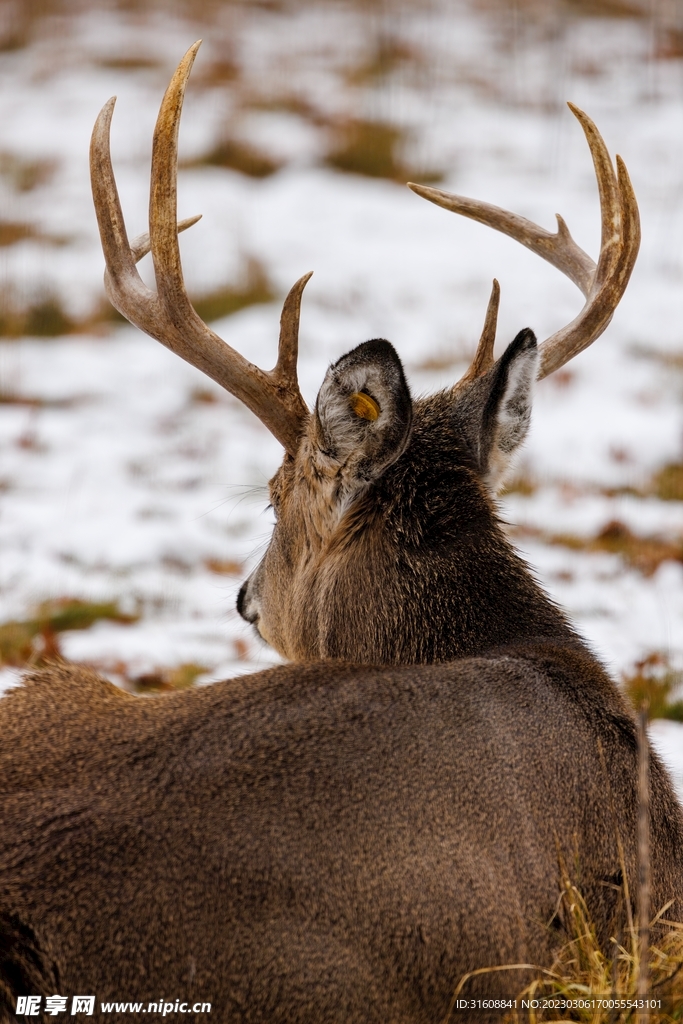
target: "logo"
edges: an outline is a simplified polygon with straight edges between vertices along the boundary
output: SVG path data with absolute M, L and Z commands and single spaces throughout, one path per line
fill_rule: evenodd
M 95 1000 L 95 996 L 73 996 L 71 1015 L 82 1013 L 89 1015 L 93 1015 Z
M 41 996 L 19 996 L 17 1002 L 16 1015 L 33 1016 L 38 1016 L 40 1010 Z
M 54 1016 L 66 1010 L 67 1002 L 67 997 L 64 997 L 57 995 L 45 998 L 45 1013 Z

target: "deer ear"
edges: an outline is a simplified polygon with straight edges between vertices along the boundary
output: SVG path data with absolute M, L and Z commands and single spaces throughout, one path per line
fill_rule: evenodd
M 500 358 L 482 380 L 488 384 L 488 395 L 485 401 L 482 415 L 479 442 L 479 459 L 482 475 L 489 490 L 494 493 L 499 489 L 514 458 L 526 437 L 529 428 L 534 385 L 537 377 L 539 356 L 535 335 L 529 328 L 519 333 Z
M 412 421 L 412 401 L 401 362 L 393 346 L 385 340 L 377 339 L 361 344 L 329 368 L 317 398 L 314 421 L 315 442 L 321 456 L 339 465 L 345 475 L 359 483 L 368 483 L 378 478 L 400 455 L 406 447 Z

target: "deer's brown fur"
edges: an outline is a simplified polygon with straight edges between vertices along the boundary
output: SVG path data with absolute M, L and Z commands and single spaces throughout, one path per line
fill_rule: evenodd
M 564 936 L 557 909 L 557 846 L 571 864 L 605 942 L 616 923 L 620 871 L 615 828 L 622 832 L 631 884 L 635 881 L 635 739 L 632 718 L 597 663 L 575 644 L 547 639 L 441 665 L 362 669 L 336 662 L 291 665 L 201 690 L 150 700 L 129 697 L 81 669 L 49 669 L 2 701 L 2 827 L 0 907 L 25 929 L 4 953 L 3 975 L 24 992 L 19 958 L 27 959 L 27 929 L 32 934 L 30 991 L 98 994 L 98 999 L 155 1001 L 162 996 L 212 1001 L 212 1019 L 249 1021 L 430 1022 L 441 1019 L 464 971 L 513 963 L 547 963 Z M 653 906 L 660 906 L 682 890 L 680 812 L 656 757 L 652 769 Z M 494 995 L 517 992 L 525 976 L 504 973 L 481 977 L 466 990 Z M 596 746 L 596 734 L 604 745 L 607 778 Z M 611 818 L 609 788 L 620 819 Z

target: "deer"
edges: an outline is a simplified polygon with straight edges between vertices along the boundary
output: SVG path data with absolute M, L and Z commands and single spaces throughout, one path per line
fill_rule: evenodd
M 615 170 L 602 136 L 586 114 L 572 106 L 593 155 L 603 231 L 597 265 L 575 242 L 561 216 L 556 234 L 484 202 L 411 183 L 418 196 L 505 233 L 569 276 L 586 298 L 580 314 L 541 344 L 524 328 L 494 360 L 499 288 L 495 280 L 476 354 L 462 379 L 435 395 L 413 399 L 399 355 L 386 339 L 365 341 L 330 365 L 311 411 L 299 391 L 296 369 L 301 298 L 310 273 L 298 279 L 283 304 L 276 366 L 264 372 L 220 339 L 194 312 L 183 282 L 177 234 L 199 219 L 177 222 L 177 144 L 184 92 L 199 42 L 181 60 L 161 104 L 153 141 L 149 232 L 129 244 L 108 144 L 114 99 L 102 109 L 91 143 L 92 188 L 105 259 L 106 294 L 124 317 L 215 380 L 254 412 L 285 449 L 269 487 L 276 520 L 269 548 L 238 594 L 238 611 L 286 661 L 247 677 L 157 697 L 130 695 L 87 668 L 58 661 L 34 672 L 0 701 L 0 1017 L 13 1020 L 18 996 L 91 993 L 101 1000 L 131 1001 L 199 1019 L 230 1021 L 297 1024 L 447 1021 L 455 993 L 496 1001 L 516 993 L 567 941 L 567 924 L 559 902 L 559 862 L 570 864 L 604 947 L 617 930 L 637 886 L 638 765 L 635 719 L 616 684 L 514 549 L 501 523 L 496 494 L 527 434 L 535 385 L 589 346 L 608 326 L 631 276 L 640 240 L 638 207 L 626 168 L 618 156 Z M 652 752 L 649 788 L 652 908 L 677 920 L 683 910 L 683 816 L 666 771 Z M 151 251 L 157 291 L 142 283 L 135 264 Z M 500 1020 L 502 1009 L 459 1012 L 461 1020 Z

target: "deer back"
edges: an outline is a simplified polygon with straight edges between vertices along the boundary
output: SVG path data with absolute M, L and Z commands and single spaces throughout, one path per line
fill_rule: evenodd
M 0 900 L 5 928 L 22 921 L 25 930 L 4 950 L 4 975 L 21 993 L 22 963 L 31 963 L 45 993 L 92 991 L 102 1000 L 206 999 L 221 1020 L 441 1020 L 462 973 L 490 965 L 547 963 L 566 936 L 558 906 L 558 856 L 576 872 L 604 942 L 621 922 L 618 831 L 623 838 L 629 880 L 635 885 L 635 739 L 632 721 L 605 674 L 577 647 L 549 641 L 443 665 L 360 669 L 335 662 L 287 666 L 189 693 L 141 700 L 70 666 L 39 674 L 0 702 L 2 806 L 0 841 Z M 656 757 L 652 775 L 653 897 L 658 907 L 681 893 L 681 820 L 675 801 Z M 525 979 L 505 973 L 486 975 L 468 991 L 510 995 Z

